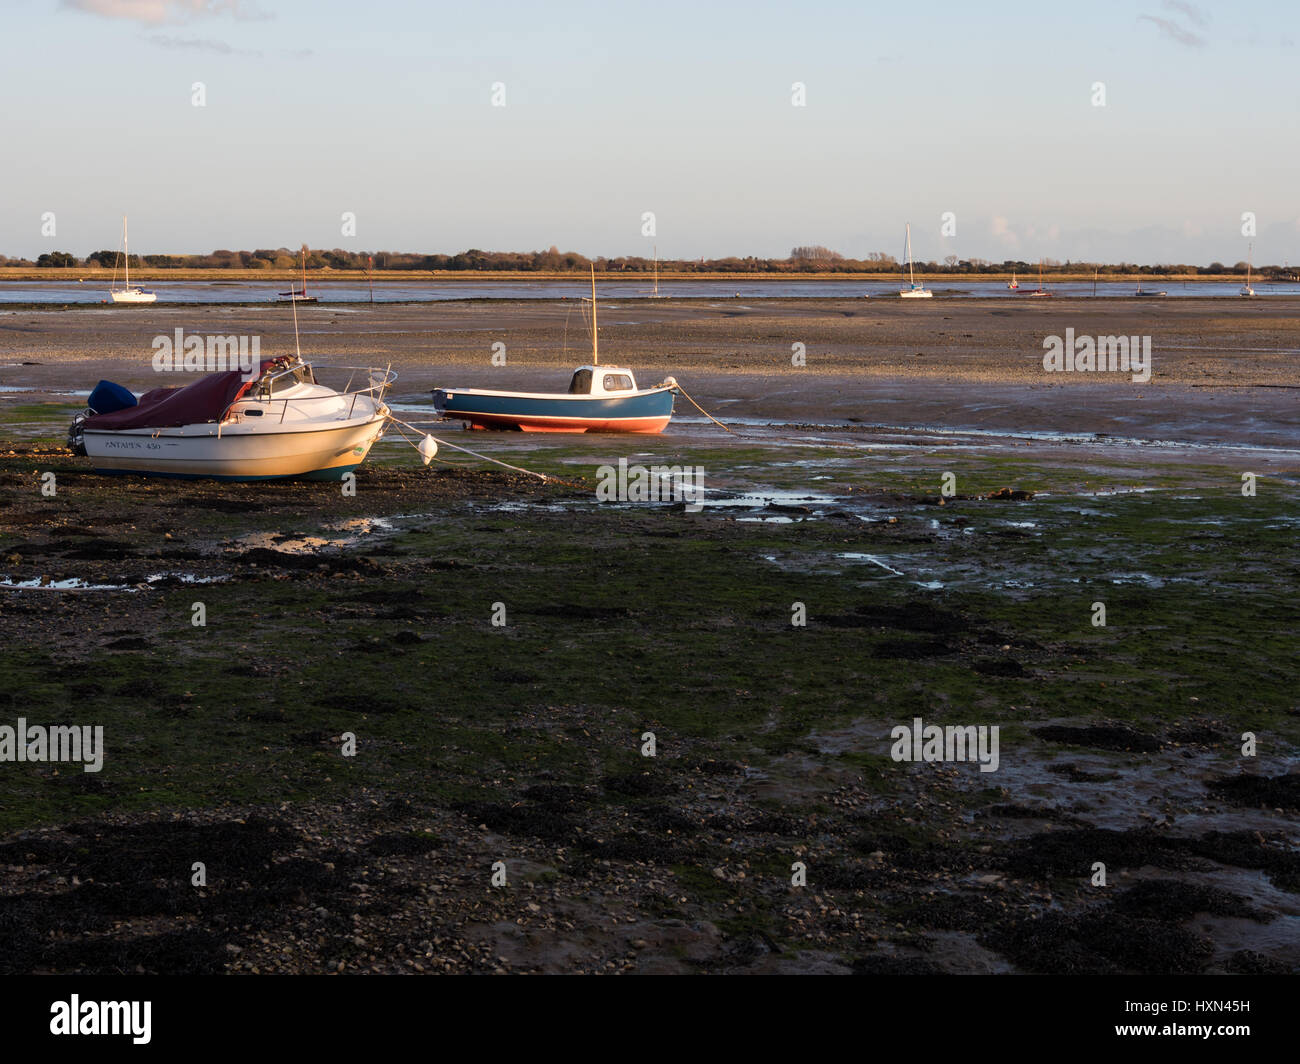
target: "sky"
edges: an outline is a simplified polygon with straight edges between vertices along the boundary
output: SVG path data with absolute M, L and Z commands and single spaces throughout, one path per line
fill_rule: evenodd
M 29 257 L 59 249 L 82 255 L 119 246 L 122 214 L 129 215 L 133 253 L 191 253 L 286 246 L 432 252 L 547 249 L 667 258 L 786 257 L 795 245 L 822 244 L 855 259 L 879 251 L 902 258 L 905 223 L 911 222 L 915 257 L 1166 263 L 1239 262 L 1300 264 L 1300 7 L 1291 0 L 1196 4 L 1173 0 L 1072 0 L 1068 3 L 844 2 L 738 0 L 407 2 L 403 0 L 0 0 L 0 254 Z

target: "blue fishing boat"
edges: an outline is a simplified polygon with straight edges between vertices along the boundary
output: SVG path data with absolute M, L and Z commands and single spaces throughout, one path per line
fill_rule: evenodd
M 433 392 L 435 408 L 441 416 L 466 421 L 471 429 L 495 429 L 540 432 L 613 432 L 658 434 L 666 427 L 673 413 L 676 383 L 671 377 L 656 387 L 639 391 L 631 370 L 619 367 L 592 365 L 576 368 L 567 393 L 535 393 L 469 389 L 438 389 Z
M 677 385 L 672 376 L 650 389 L 638 389 L 631 369 L 599 365 L 593 266 L 592 283 L 592 364 L 576 368 L 567 392 L 539 393 L 470 389 L 436 389 L 432 392 L 435 408 L 441 416 L 466 421 L 469 428 L 564 433 L 603 432 L 654 434 L 662 432 L 672 416 Z

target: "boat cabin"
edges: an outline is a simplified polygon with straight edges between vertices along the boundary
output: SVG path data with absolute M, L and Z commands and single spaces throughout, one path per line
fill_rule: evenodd
M 637 389 L 632 370 L 624 368 L 611 366 L 583 366 L 575 370 L 567 393 L 573 395 L 623 395 L 634 393 Z
M 624 395 L 635 392 L 637 388 L 632 371 L 626 368 L 609 366 L 585 366 L 576 368 L 567 393 L 577 395 Z
M 258 399 L 266 400 L 278 395 L 300 384 L 316 384 L 311 364 L 296 358 L 287 358 L 268 365 L 250 395 L 255 394 Z

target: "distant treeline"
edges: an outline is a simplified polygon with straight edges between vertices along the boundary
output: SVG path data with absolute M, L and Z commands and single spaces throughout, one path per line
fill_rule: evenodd
M 490 252 L 473 249 L 451 255 L 384 251 L 306 250 L 306 269 L 418 271 L 586 272 L 592 262 L 600 273 L 650 274 L 656 266 L 652 258 L 637 256 L 590 259 L 577 252 L 561 252 L 555 246 L 543 252 Z M 851 259 L 822 246 L 796 246 L 787 259 L 735 257 L 692 260 L 659 259 L 657 268 L 664 273 L 717 273 L 792 274 L 804 273 L 893 274 L 902 268 L 895 256 L 879 251 L 863 259 Z M 301 268 L 303 249 L 278 248 L 249 251 L 218 250 L 208 254 L 174 255 L 130 255 L 132 268 L 171 269 L 231 269 L 281 271 Z M 1041 263 L 1044 274 L 1072 273 L 1180 275 L 1247 273 L 1247 263 L 1197 265 L 1070 262 L 1048 259 Z M 993 261 L 949 256 L 940 262 L 916 261 L 915 270 L 925 273 L 967 275 L 1016 273 L 1036 276 L 1041 264 L 1020 260 Z M 80 258 L 62 250 L 43 254 L 36 261 L 0 256 L 0 267 L 84 267 L 121 268 L 121 252 L 101 250 Z M 1295 268 L 1263 265 L 1255 268 L 1260 277 L 1295 275 Z

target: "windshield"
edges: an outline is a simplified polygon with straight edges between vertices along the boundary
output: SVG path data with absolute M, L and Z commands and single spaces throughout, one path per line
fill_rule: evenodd
M 315 382 L 310 365 L 301 363 L 290 367 L 269 371 L 258 383 L 258 392 L 260 396 L 276 395 L 301 384 L 311 384 Z

